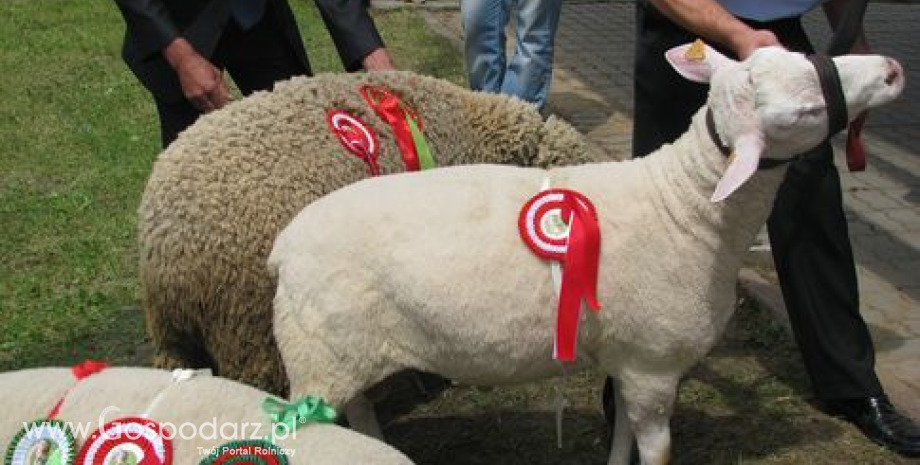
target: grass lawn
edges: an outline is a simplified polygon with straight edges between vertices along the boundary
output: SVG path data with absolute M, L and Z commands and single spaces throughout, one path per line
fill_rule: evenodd
M 113 2 L 106 0 L 17 0 L 0 2 L 0 30 L 12 32 L 0 36 L 0 218 L 0 371 L 40 365 L 67 365 L 91 356 L 119 363 L 146 363 L 143 345 L 145 333 L 136 277 L 135 214 L 146 179 L 159 148 L 156 117 L 152 101 L 119 58 L 124 23 Z M 455 47 L 423 28 L 418 14 L 397 11 L 379 15 L 379 24 L 399 67 L 462 82 L 462 68 Z M 315 72 L 342 71 L 332 43 L 311 2 L 293 2 L 304 34 Z
M 158 132 L 152 102 L 118 57 L 124 23 L 110 0 L 7 0 L 0 5 L 0 85 L 0 371 L 47 365 L 69 365 L 86 358 L 105 359 L 117 364 L 149 364 L 136 275 L 135 211 L 158 148 Z M 748 304 L 743 306 L 721 346 L 685 381 L 673 425 L 675 444 L 672 464 L 909 464 L 867 442 L 852 428 L 818 413 L 807 402 L 808 389 L 794 346 L 770 318 Z M 390 422 L 385 430 L 393 443 L 421 464 L 605 464 L 603 425 L 598 406 L 599 374 L 586 372 L 567 379 L 510 388 L 458 387 Z M 379 24 L 399 67 L 463 82 L 460 58 L 453 44 L 429 32 L 417 12 L 402 10 L 376 14 Z M 332 45 L 309 2 L 294 2 L 316 72 L 341 70 Z M 570 404 L 565 417 L 563 450 L 555 449 L 552 390 L 561 385 Z

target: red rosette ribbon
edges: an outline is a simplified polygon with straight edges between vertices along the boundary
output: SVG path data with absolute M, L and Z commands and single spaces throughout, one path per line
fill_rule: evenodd
M 846 156 L 848 168 L 850 172 L 864 171 L 866 167 L 866 158 L 864 145 L 861 138 L 861 133 L 867 117 L 867 112 L 864 111 L 855 119 L 849 124 L 849 128 L 846 145 Z
M 126 463 L 136 463 L 140 465 L 170 465 L 172 461 L 172 450 L 171 441 L 166 435 L 163 427 L 155 421 L 141 417 L 127 417 L 112 421 L 101 427 L 86 440 L 77 457 L 76 465 L 105 465 L 116 463 L 120 459 L 119 455 L 127 454 L 131 457 Z
M 594 312 L 601 308 L 597 298 L 597 285 L 600 243 L 600 231 L 594 206 L 585 195 L 566 189 L 548 189 L 531 198 L 522 208 L 518 220 L 520 234 L 525 243 L 540 257 L 561 262 L 564 270 L 557 310 L 557 323 L 554 350 L 554 358 L 561 361 L 574 361 L 581 305 L 583 299 Z
M 80 381 L 109 367 L 110 365 L 105 362 L 93 360 L 86 360 L 70 368 L 72 373 L 77 380 Z M 48 413 L 47 418 L 52 419 L 56 418 L 66 397 L 70 392 L 70 388 Z
M 421 120 L 415 110 L 402 102 L 400 98 L 385 88 L 380 86 L 364 85 L 359 90 L 362 96 L 380 118 L 392 128 L 397 145 L 400 151 L 407 171 L 419 171 L 420 167 L 419 156 L 409 123 L 410 117 L 420 130 L 422 126 Z
M 376 134 L 368 124 L 359 118 L 341 109 L 328 109 L 327 114 L 327 123 L 332 131 L 347 150 L 365 162 L 368 166 L 371 176 L 376 176 L 380 174 L 380 170 L 378 162 L 379 145 Z
M 80 380 L 97 373 L 111 366 L 107 362 L 94 360 L 86 360 L 70 368 L 76 379 Z

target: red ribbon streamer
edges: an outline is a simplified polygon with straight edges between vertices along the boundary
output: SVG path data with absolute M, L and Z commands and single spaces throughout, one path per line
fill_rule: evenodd
M 103 361 L 87 360 L 72 367 L 72 372 L 77 380 L 82 380 L 87 377 L 97 373 L 109 367 L 111 365 Z
M 83 380 L 85 378 L 101 371 L 110 366 L 108 363 L 94 360 L 86 360 L 72 367 L 71 370 L 78 382 Z M 49 412 L 47 416 L 49 420 L 53 419 L 57 416 L 62 405 L 68 394 L 72 391 L 73 387 L 70 387 Z
M 865 149 L 861 137 L 861 132 L 867 117 L 867 112 L 862 112 L 859 116 L 850 123 L 847 137 L 846 152 L 847 163 L 849 171 L 853 172 L 864 171 L 866 167 L 866 160 Z
M 571 218 L 566 253 L 563 263 L 564 270 L 558 306 L 557 325 L 556 359 L 563 361 L 574 361 L 581 304 L 583 299 L 594 313 L 600 310 L 600 305 L 597 299 L 597 277 L 599 262 L 599 228 L 596 218 L 579 197 L 584 197 L 579 194 L 564 196 L 562 210 L 563 218 Z
M 597 287 L 600 241 L 600 231 L 593 205 L 585 196 L 577 192 L 565 189 L 551 189 L 540 193 L 529 201 L 522 209 L 519 219 L 519 227 L 523 239 L 537 255 L 548 259 L 561 261 L 564 270 L 557 310 L 557 320 L 554 358 L 561 361 L 574 361 L 582 299 L 595 313 L 601 309 L 597 297 Z M 542 220 L 539 214 L 558 207 L 563 221 L 567 222 L 568 228 L 564 254 L 542 248 L 537 241 L 546 239 L 530 237 L 531 230 L 541 237 L 539 230 Z M 547 196 L 558 197 L 561 193 L 561 200 L 547 200 Z M 527 221 L 537 222 L 528 226 Z
M 415 111 L 406 105 L 395 95 L 384 88 L 375 86 L 361 86 L 360 92 L 369 105 L 374 109 L 375 113 L 393 129 L 395 139 L 401 153 L 407 171 L 418 171 L 420 167 L 418 155 L 408 122 L 408 118 L 413 118 L 420 130 L 422 127 L 420 119 Z

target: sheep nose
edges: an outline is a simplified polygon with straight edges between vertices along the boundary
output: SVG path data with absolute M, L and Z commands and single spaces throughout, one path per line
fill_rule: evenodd
M 903 78 L 903 70 L 900 64 L 895 60 L 891 58 L 886 58 L 887 63 L 888 67 L 888 73 L 885 79 L 885 83 L 888 85 L 893 85 L 899 83 Z

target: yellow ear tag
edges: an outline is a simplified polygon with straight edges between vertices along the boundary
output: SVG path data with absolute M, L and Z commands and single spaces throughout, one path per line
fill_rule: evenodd
M 700 39 L 696 39 L 686 51 L 684 57 L 689 61 L 701 61 L 705 60 L 705 46 L 704 42 Z

